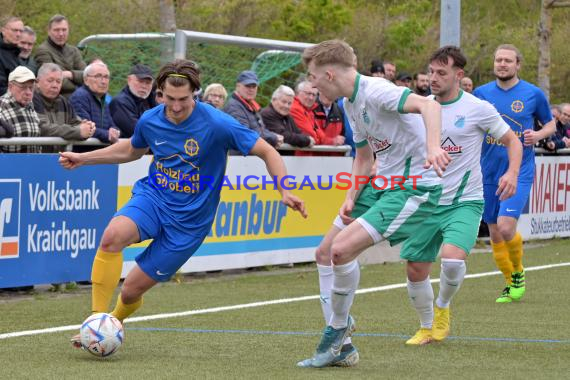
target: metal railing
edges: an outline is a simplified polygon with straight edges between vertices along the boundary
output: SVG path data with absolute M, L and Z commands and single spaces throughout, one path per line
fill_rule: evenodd
M 269 49 L 273 49 L 277 50 L 302 52 L 307 47 L 314 46 L 310 43 L 305 43 L 277 40 L 227 35 L 199 32 L 184 30 L 177 30 L 175 34 L 175 59 L 186 59 L 187 46 L 188 42 L 207 43 L 214 44 L 235 45 L 243 47 Z
M 0 146 L 27 146 L 31 145 L 46 146 L 64 146 L 67 151 L 72 150 L 73 146 L 77 145 L 86 146 L 106 146 L 110 144 L 102 142 L 99 139 L 91 138 L 81 141 L 72 141 L 57 137 L 14 137 L 12 138 L 0 138 Z M 300 148 L 287 144 L 282 144 L 278 150 L 287 151 L 291 151 L 298 150 L 316 152 L 338 152 L 343 153 L 347 156 L 350 155 L 351 149 L 349 145 L 336 146 L 326 145 L 318 145 L 311 148 Z
M 108 41 L 131 40 L 166 40 L 175 38 L 175 33 L 135 33 L 131 34 L 103 34 L 91 35 L 81 40 L 76 46 L 81 49 L 85 48 L 88 43 L 98 41 Z

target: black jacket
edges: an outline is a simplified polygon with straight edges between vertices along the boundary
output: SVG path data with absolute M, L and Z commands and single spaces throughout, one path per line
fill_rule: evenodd
M 290 115 L 284 116 L 278 113 L 270 103 L 268 107 L 263 108 L 260 112 L 266 128 L 271 131 L 284 136 L 284 142 L 297 147 L 305 147 L 309 146 L 310 142 L 309 136 L 302 133 L 296 125 L 293 119 Z
M 138 120 L 144 112 L 156 106 L 155 97 L 153 91 L 145 100 L 136 96 L 130 91 L 128 86 L 125 86 L 118 95 L 114 97 L 109 106 L 111 115 L 114 122 L 121 131 L 121 137 L 126 138 L 130 138 L 134 133 L 135 127 Z
M 7 92 L 9 74 L 18 66 L 22 64 L 19 58 L 20 49 L 17 45 L 11 44 L 4 42 L 2 35 L 0 33 L 0 96 Z

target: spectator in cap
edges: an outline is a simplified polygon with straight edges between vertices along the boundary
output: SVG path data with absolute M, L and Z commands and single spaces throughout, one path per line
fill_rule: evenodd
M 384 69 L 383 62 L 379 60 L 373 60 L 371 64 L 370 73 L 371 77 L 379 77 L 383 78 L 385 77 L 385 73 Z
M 8 75 L 8 91 L 0 97 L 0 122 L 4 129 L 9 128 L 8 135 L 13 135 L 10 137 L 38 137 L 48 134 L 45 123 L 41 123 L 32 103 L 36 78 L 33 72 L 28 68 L 24 66 L 18 66 Z M 43 147 L 39 146 L 1 146 L 0 151 L 8 153 L 41 153 Z
M 283 143 L 283 136 L 272 132 L 266 129 L 260 113 L 261 108 L 255 100 L 259 84 L 258 78 L 255 72 L 247 70 L 240 73 L 237 78 L 236 89 L 225 106 L 224 111 L 235 118 L 243 125 L 248 127 L 253 130 L 257 131 L 261 137 L 274 147 L 277 147 Z
M 411 89 L 412 89 L 412 77 L 409 73 L 402 72 L 397 76 L 395 84 L 399 86 L 407 87 Z
M 127 85 L 121 91 L 110 103 L 110 109 L 111 115 L 115 124 L 121 131 L 121 137 L 129 138 L 133 135 L 136 124 L 143 113 L 149 109 L 157 105 L 154 94 L 152 94 L 152 89 L 154 80 L 152 70 L 147 66 L 143 64 L 137 64 L 132 67 L 127 79 Z

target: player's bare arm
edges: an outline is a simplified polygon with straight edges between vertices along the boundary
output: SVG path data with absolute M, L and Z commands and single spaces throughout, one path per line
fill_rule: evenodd
M 506 146 L 508 154 L 509 166 L 505 173 L 499 180 L 498 187 L 496 195 L 499 195 L 501 201 L 502 200 L 508 199 L 516 193 L 517 184 L 519 171 L 522 158 L 522 145 L 517 137 L 512 130 L 509 130 L 501 137 L 500 142 Z
M 528 129 L 524 131 L 524 144 L 528 146 L 532 146 L 541 140 L 549 137 L 555 133 L 556 129 L 555 121 L 554 119 L 544 125 L 540 130 L 536 131 Z
M 105 148 L 89 152 L 84 153 L 64 152 L 60 153 L 59 163 L 66 169 L 74 169 L 83 165 L 109 164 L 130 162 L 139 159 L 149 150 L 145 148 L 134 148 L 132 145 L 130 140 L 125 139 L 118 142 Z
M 259 157 L 264 160 L 269 174 L 273 177 L 277 177 L 276 185 L 282 197 L 282 202 L 289 207 L 296 211 L 300 212 L 303 217 L 306 218 L 307 214 L 305 207 L 304 201 L 292 194 L 289 190 L 285 189 L 281 186 L 282 183 L 287 186 L 288 182 L 282 178 L 288 174 L 284 163 L 279 153 L 270 145 L 262 139 L 260 137 L 249 153 Z
M 441 148 L 441 107 L 439 103 L 434 100 L 430 99 L 414 94 L 410 94 L 406 100 L 403 108 L 405 112 L 412 113 L 417 113 L 421 114 L 426 128 L 426 139 L 427 151 L 425 169 L 433 167 L 436 173 L 441 177 L 447 166 L 451 161 L 450 155 Z

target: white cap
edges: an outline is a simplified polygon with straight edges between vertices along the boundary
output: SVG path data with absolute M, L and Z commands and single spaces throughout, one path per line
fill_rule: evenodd
M 10 73 L 8 78 L 8 82 L 10 82 L 14 81 L 20 83 L 24 83 L 32 80 L 36 81 L 36 78 L 33 72 L 28 68 L 24 66 L 18 66 Z

